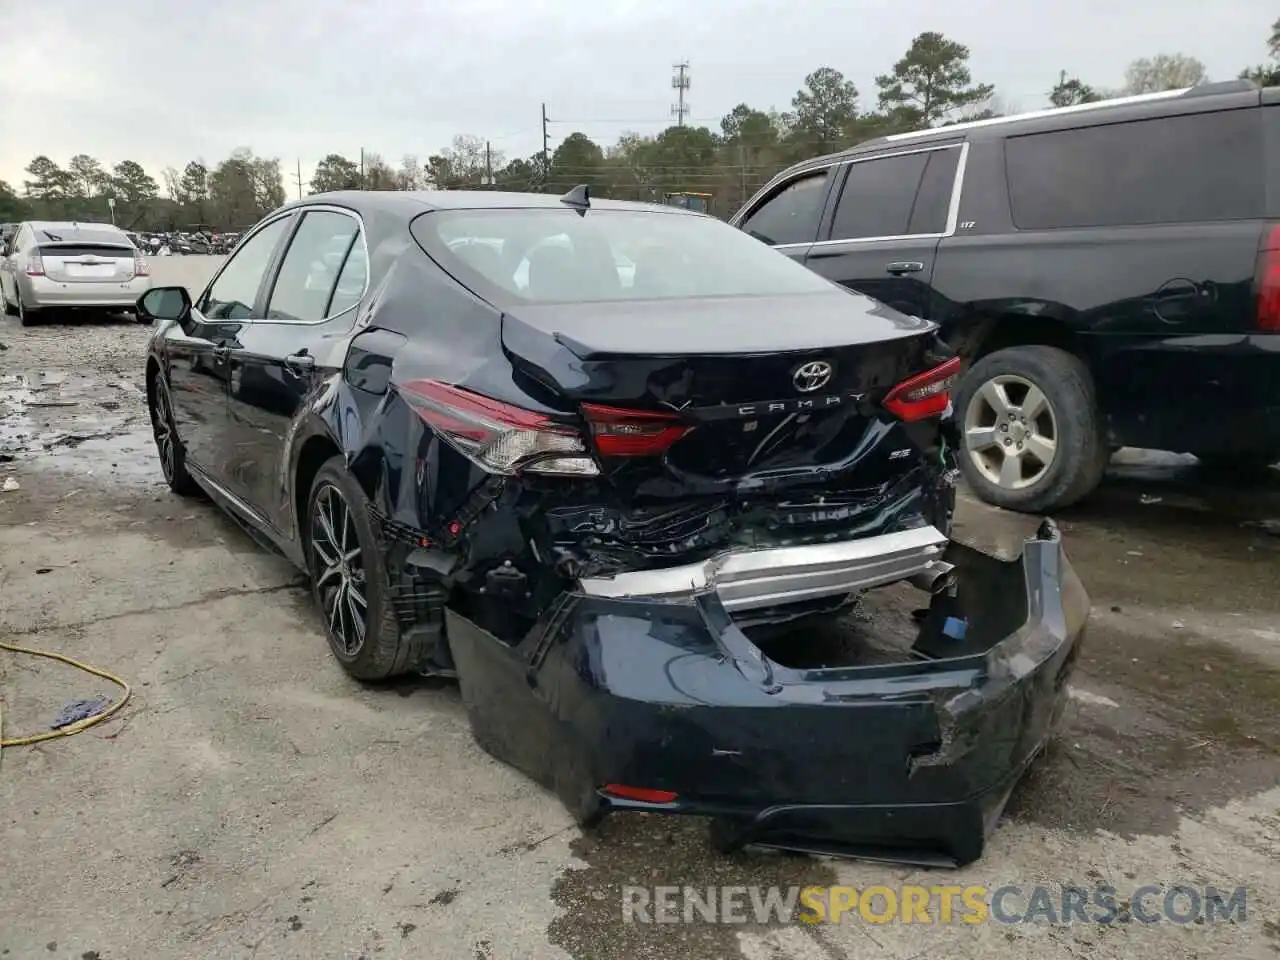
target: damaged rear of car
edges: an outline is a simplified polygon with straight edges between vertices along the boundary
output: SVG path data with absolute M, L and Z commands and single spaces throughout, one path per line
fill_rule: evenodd
M 247 506 L 276 521 L 268 537 L 310 570 L 335 655 L 351 674 L 368 680 L 411 670 L 457 676 L 478 743 L 555 791 L 583 824 L 618 809 L 713 815 L 721 847 L 752 844 L 936 863 L 965 863 L 977 857 L 1011 787 L 1052 731 L 1089 607 L 1052 524 L 1045 524 L 1016 561 L 1003 561 L 950 541 L 955 476 L 949 391 L 959 363 L 929 324 L 834 285 L 717 220 L 668 208 L 592 200 L 581 187 L 563 198 L 493 194 L 319 197 L 361 208 L 368 252 L 368 282 L 348 334 L 305 356 L 283 339 L 266 346 L 317 373 L 290 424 L 271 503 Z M 218 482 L 198 471 L 197 481 L 217 494 Z

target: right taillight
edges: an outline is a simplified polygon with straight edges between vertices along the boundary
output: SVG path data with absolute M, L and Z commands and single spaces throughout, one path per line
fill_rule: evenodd
M 1264 237 L 1262 246 L 1259 251 L 1256 273 L 1257 296 L 1256 317 L 1256 329 L 1269 333 L 1280 333 L 1280 226 L 1273 226 Z
M 435 380 L 416 380 L 404 383 L 400 390 L 418 415 L 444 439 L 481 468 L 491 473 L 507 475 L 530 473 L 576 476 L 595 476 L 600 472 L 577 430 L 541 414 L 508 404 Z
M 602 457 L 636 457 L 655 456 L 664 453 L 690 430 L 691 426 L 681 423 L 675 414 L 665 412 L 634 410 L 589 403 L 584 403 L 581 408 L 591 430 L 596 448 Z
M 45 270 L 42 257 L 37 251 L 29 255 L 27 265 L 25 271 L 28 276 L 45 276 Z
M 960 357 L 955 357 L 920 374 L 903 381 L 889 391 L 882 404 L 885 408 L 905 423 L 942 415 L 950 405 L 950 390 L 960 370 L 961 362 Z
M 134 250 L 134 275 L 137 277 L 144 277 L 149 276 L 149 268 L 148 264 L 140 250 Z

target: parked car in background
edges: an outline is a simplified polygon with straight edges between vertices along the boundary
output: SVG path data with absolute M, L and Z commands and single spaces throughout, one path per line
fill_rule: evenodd
M 967 366 L 954 400 L 965 438 L 961 467 L 970 486 L 986 501 L 1018 510 L 1043 511 L 1071 504 L 1094 489 L 1114 448 L 1131 446 L 1193 453 L 1203 461 L 1243 469 L 1280 460 L 1280 133 L 1280 89 L 1261 90 L 1246 80 L 1223 83 L 894 135 L 794 166 L 776 177 L 730 221 L 816 272 L 906 313 L 935 321 Z
M 954 497 L 948 394 L 956 362 L 931 325 L 828 282 L 711 218 L 668 207 L 593 200 L 581 186 L 563 197 L 487 192 L 320 194 L 283 207 L 249 232 L 193 304 L 184 287 L 155 288 L 140 300 L 140 312 L 159 321 L 146 360 L 145 384 L 164 478 L 178 494 L 204 493 L 309 574 L 333 656 L 355 678 L 377 679 L 413 671 L 457 677 L 477 742 L 554 790 L 584 824 L 614 809 L 717 814 L 721 847 L 748 842 L 939 863 L 974 860 L 1015 781 L 1053 731 L 1089 603 L 1048 523 L 1011 563 L 948 541 Z M 906 605 L 871 628 L 905 640 L 873 661 L 848 650 L 807 660 L 797 625 L 833 618 L 871 590 L 910 582 Z
M 56 310 L 109 313 L 133 310 L 138 297 L 150 288 L 150 271 L 143 253 L 135 247 L 123 230 L 106 223 L 29 221 L 22 223 L 3 249 L 0 261 L 0 297 L 5 313 L 18 315 L 23 325 L 30 325 L 47 313 Z

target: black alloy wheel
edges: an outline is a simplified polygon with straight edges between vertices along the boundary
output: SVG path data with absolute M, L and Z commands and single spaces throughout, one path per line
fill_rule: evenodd
M 153 401 L 149 406 L 155 441 L 165 481 L 174 492 L 186 497 L 199 497 L 202 492 L 187 470 L 185 462 L 185 454 L 179 437 L 173 410 L 172 400 L 167 382 L 163 375 L 157 374 L 153 382 Z
M 331 642 L 340 657 L 354 659 L 359 656 L 367 640 L 369 607 L 364 556 L 349 508 L 341 490 L 330 481 L 317 486 L 313 494 L 310 529 L 311 562 L 314 573 L 314 584 Z
M 331 650 L 344 670 L 355 678 L 366 681 L 382 680 L 421 669 L 426 652 L 421 631 L 403 630 L 392 603 L 393 589 L 381 538 L 377 535 L 365 492 L 347 468 L 342 456 L 334 456 L 321 467 L 313 480 L 301 532 L 304 555 L 311 578 L 313 595 L 321 614 Z

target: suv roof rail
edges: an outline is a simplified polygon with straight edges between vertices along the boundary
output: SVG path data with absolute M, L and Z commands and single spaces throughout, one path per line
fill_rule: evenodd
M 1008 116 L 956 123 L 946 126 L 888 135 L 883 139 L 887 142 L 896 142 L 935 135 L 943 135 L 975 129 L 1012 123 L 1024 120 L 1086 112 L 1114 107 L 1175 98 L 1192 94 L 1198 95 L 1237 92 L 1256 88 L 1249 80 L 1223 82 L 1194 87 L 1140 94 L 1062 107 L 1047 108 Z
M 1258 84 L 1247 78 L 1240 78 L 1223 81 L 1205 83 L 1190 88 L 1185 95 L 1191 97 L 1236 93 L 1255 91 L 1262 89 Z

